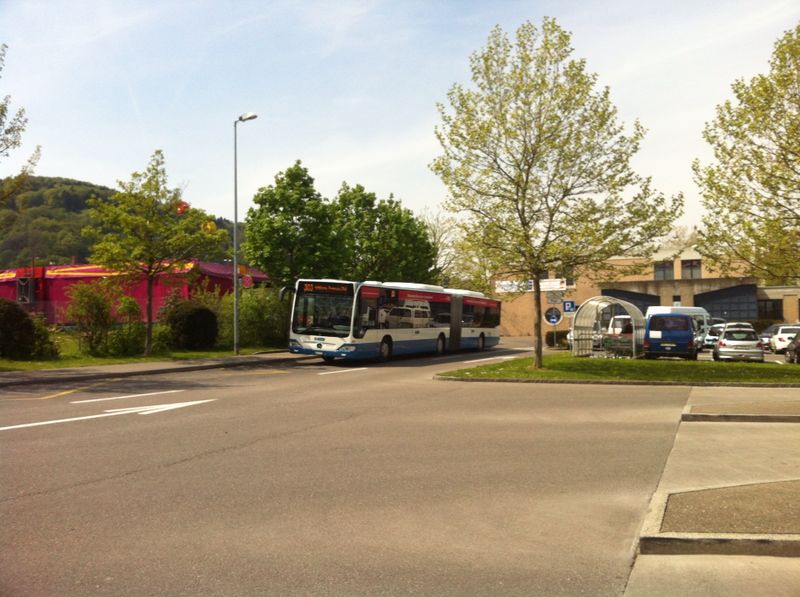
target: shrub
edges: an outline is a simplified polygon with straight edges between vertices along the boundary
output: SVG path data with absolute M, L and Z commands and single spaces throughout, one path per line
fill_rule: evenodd
M 33 336 L 34 340 L 33 345 L 32 358 L 38 360 L 46 360 L 57 359 L 59 356 L 59 349 L 54 338 L 54 332 L 52 328 L 48 327 L 45 317 L 41 314 L 37 314 L 32 318 L 34 329 Z
M 189 301 L 185 301 L 178 304 L 168 312 L 165 322 L 170 330 L 170 343 L 173 348 L 196 350 L 203 350 L 212 348 L 217 340 L 218 331 L 216 314 L 208 308 Z
M 137 301 L 129 296 L 122 296 L 119 300 L 116 310 L 117 317 L 122 319 L 122 324 L 111 331 L 108 340 L 108 350 L 110 354 L 117 356 L 129 356 L 142 354 L 145 342 L 146 328 L 141 319 L 141 310 Z
M 108 353 L 108 335 L 115 322 L 113 309 L 116 291 L 110 286 L 101 282 L 91 282 L 72 285 L 67 292 L 71 303 L 66 310 L 66 318 L 77 326 L 79 334 L 79 343 L 81 351 L 97 356 Z
M 567 348 L 567 342 L 566 338 L 569 330 L 558 330 L 555 334 L 556 343 L 557 347 Z M 554 335 L 552 329 L 548 331 L 542 331 L 545 336 L 545 342 L 547 346 L 552 348 L 553 346 Z
M 35 346 L 35 327 L 34 322 L 25 310 L 16 303 L 5 299 L 0 299 L 0 357 L 19 360 L 32 358 Z
M 284 346 L 288 341 L 289 313 L 291 305 L 289 301 L 280 302 L 279 297 L 279 289 L 267 288 L 252 288 L 243 290 L 239 302 L 239 319 L 240 345 L 256 347 L 265 346 Z M 227 294 L 223 300 L 220 321 L 220 334 L 222 342 L 226 345 L 233 345 L 233 294 Z

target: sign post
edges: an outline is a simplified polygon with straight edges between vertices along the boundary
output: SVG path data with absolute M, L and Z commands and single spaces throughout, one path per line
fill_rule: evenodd
M 556 325 L 560 322 L 562 318 L 561 311 L 555 307 L 550 307 L 545 312 L 545 317 L 548 322 L 550 322 L 553 327 L 553 333 L 554 337 L 553 342 L 554 349 L 557 345 Z

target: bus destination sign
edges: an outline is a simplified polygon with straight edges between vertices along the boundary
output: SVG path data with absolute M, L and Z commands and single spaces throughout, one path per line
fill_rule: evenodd
M 341 295 L 348 296 L 352 296 L 353 292 L 353 288 L 352 284 L 321 282 L 301 282 L 300 289 L 302 293 L 320 293 Z

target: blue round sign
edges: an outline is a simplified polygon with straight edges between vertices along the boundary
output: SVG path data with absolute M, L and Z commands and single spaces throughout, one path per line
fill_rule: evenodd
M 557 325 L 561 320 L 561 314 L 560 310 L 554 307 L 551 307 L 546 310 L 545 314 L 545 318 L 549 323 L 553 325 Z

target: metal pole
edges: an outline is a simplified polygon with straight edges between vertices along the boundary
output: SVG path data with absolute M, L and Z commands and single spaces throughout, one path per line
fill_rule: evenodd
M 233 241 L 233 291 L 234 295 L 233 332 L 234 354 L 238 355 L 240 351 L 239 340 L 239 303 L 238 280 L 238 188 L 237 165 L 237 125 L 239 121 L 238 119 L 234 121 L 234 218 Z

